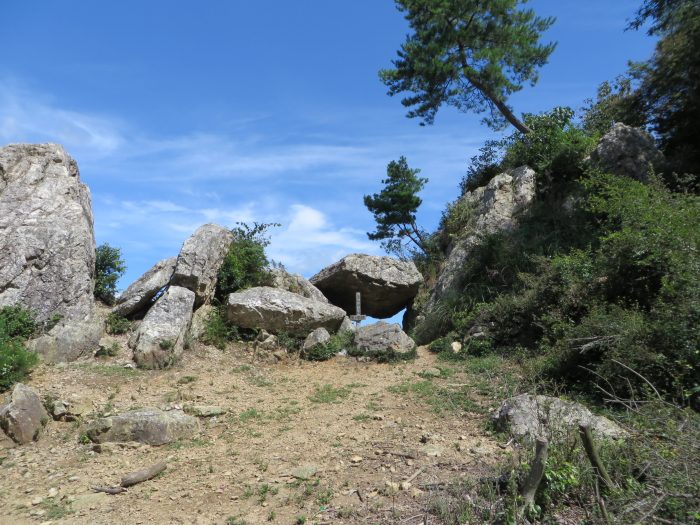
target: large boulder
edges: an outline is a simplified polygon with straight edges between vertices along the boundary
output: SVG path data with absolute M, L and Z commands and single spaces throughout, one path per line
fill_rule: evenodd
M 94 281 L 95 245 L 90 191 L 81 181 L 77 164 L 60 145 L 52 144 L 15 144 L 0 148 L 0 306 L 18 304 L 35 312 L 39 321 L 46 321 L 57 315 L 69 322 L 83 321 L 92 315 L 94 307 Z
M 292 292 L 317 301 L 328 303 L 328 299 L 323 294 L 320 290 L 299 274 L 292 274 L 281 268 L 276 268 L 271 270 L 272 281 L 271 286 Z
M 181 249 L 171 281 L 172 285 L 183 287 L 195 292 L 195 308 L 209 302 L 213 297 L 215 291 L 218 273 L 233 240 L 233 235 L 231 231 L 221 226 L 214 224 L 205 224 L 197 229 L 184 243 Z
M 252 329 L 259 328 L 276 333 L 285 332 L 291 335 L 304 336 L 317 328 L 323 327 L 330 332 L 336 332 L 346 315 L 344 310 L 327 303 L 310 299 L 289 291 L 270 287 L 256 287 L 230 294 L 227 303 L 226 312 L 227 320 L 239 327 Z
M 518 439 L 533 440 L 537 437 L 544 437 L 548 439 L 559 439 L 571 433 L 577 434 L 579 425 L 589 425 L 594 435 L 603 438 L 620 438 L 626 433 L 616 424 L 603 416 L 596 416 L 582 405 L 554 397 L 539 395 L 522 394 L 504 401 L 500 408 L 492 416 L 492 421 L 497 431 L 506 432 Z
M 328 298 L 331 303 L 344 309 L 347 314 L 354 315 L 356 307 L 356 291 L 361 293 L 362 313 L 377 318 L 389 318 L 410 305 L 423 281 L 423 277 L 412 262 L 402 261 L 390 257 L 374 256 L 363 254 L 351 254 L 322 270 L 309 280 Z
M 138 442 L 156 446 L 166 444 L 181 439 L 191 438 L 199 428 L 197 419 L 178 410 L 165 412 L 155 408 L 144 408 L 123 413 L 118 415 L 101 418 L 94 421 L 89 425 L 86 431 L 87 436 L 95 443 L 114 442 Z
M 43 361 L 51 363 L 71 362 L 83 357 L 92 357 L 99 348 L 99 344 L 104 332 L 104 322 L 96 313 L 84 320 L 69 322 L 62 320 L 47 333 L 29 341 L 27 345 L 28 349 L 40 355 Z
M 482 242 L 484 236 L 514 229 L 520 216 L 528 209 L 536 195 L 536 173 L 526 165 L 497 175 L 485 185 L 463 195 L 457 204 L 471 208 L 474 216 L 468 229 L 462 232 L 453 240 L 437 280 L 426 303 L 416 310 L 408 309 L 404 323 L 405 328 L 412 328 L 414 323 L 421 326 L 419 332 L 424 334 L 420 342 L 426 342 L 434 337 L 437 324 L 429 320 L 428 316 L 438 304 L 460 289 L 463 284 L 463 269 L 476 246 Z
M 355 347 L 364 354 L 371 357 L 385 355 L 386 353 L 403 354 L 407 354 L 413 351 L 416 346 L 415 342 L 401 329 L 400 325 L 379 321 L 377 323 L 361 326 L 356 330 L 353 342 Z
M 164 368 L 171 365 L 183 352 L 193 313 L 193 307 L 195 300 L 195 293 L 188 289 L 177 286 L 170 286 L 150 309 L 129 341 L 129 346 L 134 350 L 134 359 L 138 366 L 145 368 Z
M 175 269 L 177 257 L 172 257 L 158 262 L 139 278 L 135 281 L 117 298 L 116 303 L 112 310 L 115 314 L 126 317 L 140 312 L 148 308 L 154 297 L 169 284 Z
M 663 165 L 664 157 L 657 147 L 653 138 L 646 131 L 617 122 L 608 133 L 604 135 L 590 156 L 590 160 L 593 165 L 616 175 L 625 176 L 644 182 L 648 179 L 650 168 L 657 168 Z
M 0 426 L 3 430 L 12 440 L 21 445 L 29 443 L 38 439 L 41 430 L 49 418 L 39 396 L 30 388 L 20 383 L 15 384 L 9 397 L 5 403 L 0 406 Z

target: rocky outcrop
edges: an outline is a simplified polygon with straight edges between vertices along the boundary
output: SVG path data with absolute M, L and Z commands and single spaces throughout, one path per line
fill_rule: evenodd
M 46 334 L 27 342 L 27 348 L 41 356 L 42 360 L 48 363 L 57 363 L 74 361 L 82 357 L 91 357 L 99 349 L 100 341 L 104 333 L 104 321 L 95 313 L 86 320 L 69 322 L 62 320 Z
M 328 299 L 323 294 L 320 290 L 299 274 L 289 274 L 286 270 L 279 268 L 275 268 L 270 271 L 272 278 L 271 286 L 292 292 L 314 300 L 327 303 Z
M 386 354 L 388 352 L 398 354 L 406 354 L 412 352 L 416 347 L 415 343 L 401 328 L 399 324 L 391 324 L 381 321 L 376 323 L 359 327 L 356 331 L 354 337 L 354 346 L 365 355 L 372 357 Z
M 95 245 L 90 191 L 81 181 L 77 164 L 60 145 L 52 144 L 16 144 L 0 148 L 0 306 L 18 304 L 35 312 L 39 321 L 45 321 L 58 314 L 66 321 L 83 321 L 92 314 L 94 305 L 93 292 L 94 286 Z
M 389 318 L 410 305 L 424 279 L 413 263 L 399 260 L 389 257 L 384 257 L 361 254 L 352 254 L 325 268 L 310 280 L 333 304 L 344 309 L 350 316 L 355 314 L 355 301 L 356 291 L 361 293 L 362 313 L 377 318 Z
M 621 123 L 616 123 L 612 128 L 600 141 L 590 156 L 590 162 L 594 165 L 605 171 L 622 176 L 626 176 L 644 182 L 648 180 L 650 168 L 657 168 L 663 165 L 664 157 L 657 147 L 652 137 L 642 129 L 631 127 Z
M 172 285 L 187 288 L 195 293 L 195 308 L 209 302 L 213 297 L 215 290 L 218 272 L 224 260 L 233 239 L 233 234 L 227 229 L 215 224 L 205 224 L 197 229 L 184 243 L 181 249 L 171 281 Z
M 0 408 L 0 426 L 3 430 L 12 440 L 21 445 L 37 440 L 44 425 L 48 420 L 48 415 L 38 395 L 30 388 L 18 382 L 13 388 L 8 400 Z
M 594 415 L 583 405 L 553 397 L 538 395 L 523 394 L 506 400 L 492 416 L 494 427 L 499 431 L 508 433 L 518 439 L 526 439 L 531 440 L 540 436 L 551 440 L 561 438 L 569 434 L 577 434 L 579 425 L 585 424 L 590 426 L 595 436 L 603 438 L 621 438 L 625 433 L 618 425 L 604 417 Z
M 427 303 L 418 311 L 408 311 L 404 324 L 406 328 L 425 322 L 425 316 L 432 312 L 438 304 L 463 285 L 462 278 L 462 271 L 475 246 L 480 244 L 484 236 L 512 229 L 517 223 L 519 217 L 534 200 L 536 193 L 536 173 L 526 165 L 497 175 L 486 185 L 464 195 L 460 198 L 462 204 L 471 208 L 474 215 L 469 230 L 464 232 L 453 241 L 437 281 L 429 296 Z M 421 331 L 425 333 L 426 343 L 433 335 L 429 327 L 424 327 Z
M 150 309 L 130 339 L 129 345 L 134 351 L 134 359 L 138 366 L 145 368 L 163 368 L 172 364 L 182 353 L 190 326 L 195 298 L 195 293 L 188 289 L 177 286 L 170 286 Z
M 307 351 L 312 349 L 318 346 L 323 345 L 328 342 L 331 338 L 330 334 L 326 329 L 321 327 L 316 329 L 309 334 L 304 341 L 302 345 L 302 351 Z
M 117 298 L 116 303 L 112 310 L 115 314 L 126 317 L 134 315 L 148 308 L 155 296 L 169 284 L 175 269 L 177 258 L 173 257 L 158 262 L 139 278 L 135 281 Z
M 181 439 L 191 438 L 199 428 L 197 419 L 180 411 L 173 411 L 165 412 L 155 408 L 144 408 L 113 416 L 101 418 L 91 423 L 86 430 L 87 435 L 94 443 L 115 442 L 138 442 L 156 446 L 166 444 Z
M 73 398 L 68 399 L 53 399 L 46 403 L 46 407 L 54 420 L 68 422 L 77 421 L 92 411 L 92 405 L 87 399 Z
M 330 304 L 310 299 L 288 291 L 270 287 L 256 287 L 231 294 L 228 299 L 226 309 L 227 320 L 239 327 L 252 329 L 258 328 L 277 333 L 283 332 L 297 336 L 305 336 L 314 329 L 322 327 L 331 332 L 336 332 L 345 317 L 345 311 Z

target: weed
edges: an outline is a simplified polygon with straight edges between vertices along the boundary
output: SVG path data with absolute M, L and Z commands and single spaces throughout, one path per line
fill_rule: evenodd
M 263 416 L 263 412 L 258 410 L 254 408 L 249 408 L 241 413 L 239 416 L 239 420 L 242 422 L 246 422 L 250 420 L 260 420 Z
M 177 380 L 177 384 L 184 385 L 184 384 L 188 384 L 196 382 L 198 378 L 197 376 L 187 375 L 182 377 Z
M 326 384 L 321 387 L 317 387 L 314 393 L 308 398 L 315 403 L 337 403 L 346 398 L 350 395 L 351 391 L 350 389 L 346 387 L 336 388 L 329 384 Z
M 366 414 L 360 414 L 353 416 L 352 420 L 362 422 L 366 421 L 370 419 L 370 416 Z
M 159 341 L 159 347 L 163 350 L 172 350 L 175 345 L 175 341 L 171 340 L 164 339 Z
M 127 333 L 131 326 L 131 322 L 126 318 L 122 316 L 118 315 L 114 313 L 110 313 L 107 317 L 105 321 L 105 329 L 108 334 L 115 335 Z

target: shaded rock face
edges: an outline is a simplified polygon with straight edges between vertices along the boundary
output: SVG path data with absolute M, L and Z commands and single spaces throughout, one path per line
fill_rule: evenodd
M 302 351 L 310 350 L 316 347 L 324 344 L 328 342 L 331 338 L 330 334 L 326 329 L 321 327 L 316 329 L 309 334 L 304 341 L 302 345 Z
M 112 310 L 115 314 L 126 317 L 134 315 L 148 308 L 154 297 L 169 284 L 176 266 L 177 258 L 173 257 L 158 262 L 143 275 L 133 283 L 117 298 L 116 303 Z
M 197 229 L 184 243 L 181 249 L 171 281 L 172 285 L 189 289 L 195 293 L 195 308 L 209 302 L 213 297 L 215 290 L 218 272 L 224 260 L 233 239 L 233 234 L 227 229 L 215 224 L 205 224 Z
M 304 336 L 317 328 L 324 328 L 330 332 L 336 332 L 346 315 L 344 310 L 330 304 L 310 299 L 288 291 L 270 287 L 256 287 L 231 294 L 227 300 L 226 315 L 228 320 L 235 325 L 244 328 L 260 328 L 274 333 L 285 332 L 291 335 Z
M 544 437 L 548 439 L 555 439 L 565 437 L 567 433 L 577 434 L 579 425 L 583 424 L 590 425 L 594 435 L 603 438 L 621 438 L 625 433 L 618 425 L 604 417 L 594 415 L 585 407 L 577 403 L 567 401 L 554 397 L 523 394 L 506 400 L 492 416 L 492 422 L 498 431 L 507 432 L 517 439 L 533 440 L 537 437 Z
M 134 359 L 137 365 L 144 368 L 164 368 L 170 365 L 182 354 L 192 318 L 195 295 L 191 290 L 176 286 L 170 286 L 167 290 L 150 309 L 130 339 L 128 344 L 134 351 Z
M 99 344 L 104 332 L 104 322 L 96 314 L 83 321 L 67 322 L 61 321 L 46 334 L 27 342 L 28 349 L 39 354 L 46 363 L 72 362 L 82 357 L 92 356 L 99 348 Z
M 292 292 L 307 298 L 313 299 L 317 301 L 328 303 L 328 299 L 323 294 L 320 290 L 299 274 L 291 274 L 282 269 L 277 268 L 271 270 L 272 278 L 272 284 L 271 286 Z
M 94 280 L 95 246 L 90 192 L 86 185 L 81 182 L 77 165 L 61 146 L 54 144 L 16 144 L 0 148 L 0 306 L 18 304 L 35 312 L 39 321 L 44 321 L 59 313 L 65 321 L 83 321 L 91 315 L 94 307 Z
M 118 415 L 98 419 L 91 423 L 86 430 L 88 436 L 94 443 L 115 442 L 126 442 L 133 441 L 157 446 L 173 442 L 179 439 L 191 438 L 199 428 L 197 419 L 180 411 L 171 411 L 165 412 L 155 408 L 146 408 L 127 412 Z
M 428 322 L 425 316 L 433 311 L 438 303 L 462 287 L 462 271 L 474 248 L 480 244 L 484 235 L 510 230 L 516 226 L 519 217 L 536 198 L 536 173 L 526 165 L 495 176 L 488 184 L 462 196 L 461 200 L 472 207 L 475 215 L 474 226 L 454 242 L 446 258 L 437 281 L 426 304 L 418 311 L 407 312 L 404 325 L 407 328 Z M 422 332 L 426 333 L 426 343 L 433 335 L 429 327 L 423 326 Z
M 381 321 L 376 323 L 359 327 L 356 331 L 354 337 L 354 345 L 367 355 L 380 354 L 390 351 L 401 354 L 409 353 L 415 349 L 415 343 L 401 328 L 399 324 L 391 324 Z
M 12 440 L 21 445 L 37 440 L 44 424 L 48 419 L 48 415 L 38 395 L 30 388 L 18 382 L 13 388 L 8 400 L 0 408 L 0 426 L 3 430 Z
M 600 141 L 590 156 L 590 162 L 601 169 L 620 176 L 626 176 L 644 182 L 648 180 L 650 167 L 659 167 L 663 165 L 664 157 L 657 147 L 652 137 L 642 129 L 633 127 L 617 122 L 612 128 Z
M 332 304 L 344 309 L 347 314 L 355 315 L 355 294 L 360 291 L 362 298 L 362 313 L 377 318 L 389 318 L 410 305 L 424 279 L 413 263 L 402 261 L 389 257 L 372 256 L 363 254 L 351 254 L 323 270 L 309 280 L 320 290 Z

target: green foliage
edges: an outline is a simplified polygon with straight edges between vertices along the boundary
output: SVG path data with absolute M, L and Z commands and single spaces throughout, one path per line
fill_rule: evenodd
M 204 331 L 200 338 L 202 343 L 212 345 L 221 350 L 225 350 L 228 343 L 239 339 L 239 332 L 237 328 L 226 321 L 222 311 L 222 307 L 214 307 L 211 311 L 206 320 Z
M 216 297 L 220 303 L 224 303 L 228 295 L 242 289 L 258 286 L 264 286 L 270 282 L 269 268 L 270 264 L 265 253 L 265 248 L 269 243 L 268 230 L 273 227 L 280 226 L 276 223 L 260 223 L 254 222 L 252 226 L 244 223 L 237 223 L 236 227 L 232 229 L 233 241 L 219 271 L 217 283 Z
M 506 103 L 510 95 L 537 81 L 537 69 L 546 63 L 555 46 L 540 44 L 540 35 L 552 25 L 554 19 L 537 17 L 533 10 L 521 8 L 522 0 L 493 0 L 489 2 L 474 0 L 396 0 L 397 7 L 404 12 L 413 32 L 401 47 L 391 69 L 380 71 L 380 78 L 388 86 L 390 95 L 406 92 L 411 93 L 401 101 L 409 109 L 408 116 L 421 118 L 422 123 L 432 124 L 440 105 L 447 104 L 463 112 L 490 113 L 483 121 L 496 129 L 504 127 L 506 120 L 526 134 L 529 130 L 513 113 Z
M 633 78 L 627 74 L 618 77 L 612 82 L 605 81 L 598 87 L 596 100 L 590 99 L 586 100 L 582 115 L 582 127 L 590 136 L 602 136 L 610 130 L 614 123 L 623 123 L 635 127 L 643 127 L 646 123 L 646 119 L 640 98 L 637 93 Z
M 8 389 L 15 383 L 24 379 L 31 369 L 37 363 L 38 359 L 35 353 L 27 351 L 24 342 L 36 332 L 37 325 L 31 312 L 18 306 L 5 306 L 0 309 L 0 391 Z
M 324 385 L 316 388 L 313 394 L 309 396 L 309 400 L 314 403 L 338 403 L 345 399 L 350 395 L 351 391 L 350 387 L 344 387 L 336 388 L 329 384 Z
M 130 329 L 131 323 L 128 319 L 124 317 L 114 313 L 110 313 L 107 317 L 105 321 L 105 328 L 108 334 L 115 335 L 124 334 Z
M 416 213 L 422 201 L 418 196 L 428 179 L 417 177 L 420 169 L 411 169 L 403 156 L 397 161 L 391 161 L 387 167 L 387 178 L 381 181 L 385 186 L 379 194 L 369 195 L 364 196 L 364 204 L 374 216 L 377 226 L 375 232 L 367 234 L 371 240 L 383 240 L 383 246 L 387 252 L 395 254 L 402 257 L 405 250 L 404 239 L 408 239 L 425 254 L 429 253 L 424 233 L 416 224 Z
M 353 341 L 353 332 L 349 331 L 342 331 L 331 336 L 330 340 L 324 344 L 316 346 L 304 351 L 302 357 L 305 359 L 312 361 L 322 361 L 327 360 L 333 357 L 343 350 L 347 350 L 352 347 Z
M 108 304 L 112 304 L 115 298 L 117 281 L 126 272 L 126 265 L 121 256 L 121 250 L 106 243 L 96 247 L 95 272 L 95 287 L 94 294 L 96 298 Z

